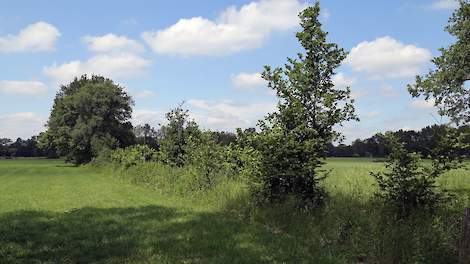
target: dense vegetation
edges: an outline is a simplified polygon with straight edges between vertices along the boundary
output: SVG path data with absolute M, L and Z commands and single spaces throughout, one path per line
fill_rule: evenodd
M 467 206 L 470 198 L 470 176 L 463 170 L 450 171 L 438 180 L 438 185 L 456 195 L 449 206 L 439 208 L 438 214 L 432 217 L 418 213 L 406 220 L 396 221 L 387 210 L 375 201 L 374 192 L 378 189 L 368 172 L 382 170 L 383 163 L 354 158 L 350 159 L 328 159 L 325 167 L 332 174 L 322 183 L 329 195 L 329 201 L 322 210 L 302 212 L 287 205 L 261 207 L 252 205 L 245 184 L 235 179 L 225 178 L 210 190 L 188 192 L 192 171 L 187 168 L 172 168 L 153 163 L 145 163 L 117 173 L 108 169 L 89 166 L 70 166 L 59 160 L 33 159 L 0 160 L 0 257 L 1 263 L 262 263 L 357 263 L 361 261 L 368 263 L 456 263 L 456 246 L 463 207 Z
M 22 171 L 14 161 L 5 161 L 1 179 L 9 186 L 16 186 L 11 180 L 20 171 L 20 181 L 27 182 L 31 175 L 28 165 L 47 181 L 77 181 L 83 192 L 74 196 L 86 195 L 88 188 L 95 188 L 90 194 L 99 198 L 100 192 L 111 193 L 125 192 L 129 200 L 102 204 L 97 203 L 92 199 L 86 204 L 78 202 L 77 207 L 92 206 L 71 211 L 71 206 L 47 205 L 25 209 L 56 211 L 43 213 L 32 211 L 0 215 L 0 231 L 8 235 L 0 239 L 0 256 L 8 261 L 19 258 L 61 262 L 114 261 L 199 262 L 310 262 L 314 259 L 320 263 L 455 263 L 458 222 L 462 209 L 470 202 L 467 159 L 470 152 L 470 128 L 468 124 L 468 89 L 464 85 L 470 70 L 454 57 L 467 58 L 460 51 L 468 45 L 467 31 L 470 19 L 470 3 L 462 0 L 460 9 L 453 15 L 447 30 L 458 38 L 458 42 L 433 61 L 438 69 L 423 77 L 417 77 L 416 83 L 408 86 L 412 96 L 424 95 L 427 99 L 435 98 L 442 114 L 448 116 L 452 123 L 427 127 L 418 132 L 401 130 L 393 133 L 377 134 L 366 140 L 356 140 L 349 146 L 341 144 L 343 137 L 335 128 L 347 121 L 358 120 L 349 88 L 336 88 L 331 80 L 347 53 L 335 43 L 329 43 L 319 21 L 320 7 L 318 3 L 300 12 L 301 31 L 296 34 L 302 48 L 296 59 L 288 58 L 284 67 L 274 68 L 266 66 L 262 75 L 279 99 L 276 111 L 260 120 L 257 129 L 238 129 L 236 134 L 201 129 L 181 104 L 166 114 L 167 122 L 156 129 L 146 124 L 133 128 L 130 122 L 133 101 L 124 89 L 110 80 L 100 76 L 83 76 L 62 87 L 56 96 L 46 132 L 42 133 L 37 144 L 43 154 L 50 156 L 58 155 L 74 165 L 89 165 L 69 168 L 63 171 L 83 172 L 91 183 L 84 183 L 79 176 L 64 180 L 62 169 L 50 168 L 46 161 L 26 165 Z M 84 246 L 86 252 L 61 252 L 64 241 L 56 237 L 59 232 L 70 235 L 77 247 Z M 36 138 L 25 143 L 2 140 L 0 152 L 12 156 L 12 148 L 26 144 L 27 148 L 36 148 Z M 330 156 L 387 157 L 386 163 L 368 161 L 326 160 Z M 39 232 L 43 226 L 54 231 L 50 237 Z M 94 220 L 94 224 L 82 224 L 88 217 Z M 159 204 L 145 195 L 161 199 Z M 201 236 L 206 240 L 201 244 L 195 243 Z M 24 230 L 19 237 L 12 230 Z M 105 251 L 99 251 L 98 244 L 104 244 Z M 141 185 L 132 187 L 126 183 Z

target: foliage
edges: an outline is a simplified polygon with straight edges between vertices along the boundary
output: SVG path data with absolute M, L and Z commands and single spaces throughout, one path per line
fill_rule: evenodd
M 463 208 L 468 206 L 469 174 L 462 170 L 451 171 L 439 180 L 448 189 L 455 190 L 458 202 L 450 204 L 449 209 L 443 208 L 435 215 L 417 215 L 397 222 L 370 198 L 375 190 L 372 177 L 367 176 L 368 171 L 381 169 L 383 164 L 367 159 L 352 159 L 336 158 L 327 160 L 326 166 L 333 171 L 324 183 L 330 195 L 328 203 L 323 210 L 304 212 L 282 205 L 258 207 L 249 204 L 245 185 L 236 180 L 226 179 L 214 188 L 197 194 L 184 192 L 189 185 L 190 169 L 167 166 L 154 162 L 148 162 L 129 168 L 120 179 L 116 173 L 98 167 L 86 166 L 72 167 L 59 160 L 33 159 L 0 160 L 0 263 L 25 263 L 140 263 L 144 262 L 165 263 L 361 263 L 407 263 L 446 264 L 456 263 L 456 248 Z
M 5 157 L 9 158 L 18 157 L 34 157 L 45 156 L 50 157 L 49 152 L 43 152 L 38 146 L 38 137 L 33 135 L 30 139 L 25 139 L 17 138 L 15 142 L 10 139 L 6 138 L 0 138 L 0 157 Z
M 197 139 L 200 133 L 199 127 L 194 121 L 189 118 L 188 110 L 183 109 L 182 104 L 177 107 L 166 114 L 168 124 L 161 126 L 162 138 L 160 144 L 160 148 L 163 156 L 166 162 L 171 165 L 180 167 L 184 165 L 186 161 L 186 149 L 191 138 Z
M 98 76 L 88 77 L 84 74 L 80 79 L 76 78 L 70 83 L 61 87 L 60 91 L 56 95 L 50 117 L 47 124 L 47 130 L 41 137 L 41 145 L 57 149 L 59 155 L 64 156 L 66 160 L 75 164 L 82 164 L 90 161 L 105 149 L 113 149 L 117 147 L 125 147 L 135 142 L 130 121 L 133 101 L 123 88 L 108 79 Z
M 392 133 L 386 135 L 391 152 L 386 165 L 387 172 L 371 172 L 371 175 L 376 178 L 379 188 L 378 196 L 382 198 L 386 204 L 396 211 L 399 217 L 405 217 L 415 210 L 422 210 L 432 212 L 447 198 L 445 191 L 439 190 L 436 185 L 436 180 L 446 172 L 458 168 L 463 160 L 459 153 L 461 144 L 455 130 L 447 129 L 447 132 L 439 135 L 438 144 L 433 151 L 430 165 L 421 159 L 421 155 L 407 151 L 403 143 L 398 140 Z
M 143 124 L 145 125 L 139 125 L 135 126 L 133 130 L 136 137 L 136 143 L 139 144 L 147 145 L 152 148 L 157 149 L 159 149 L 159 140 L 160 140 L 162 136 L 161 134 L 161 130 L 158 130 L 152 127 L 148 124 Z
M 214 138 L 214 134 L 211 132 L 203 132 L 196 138 L 190 138 L 187 147 L 186 146 L 187 163 L 196 168 L 198 177 L 197 184 L 199 189 L 203 189 L 212 188 L 216 183 L 217 179 L 221 177 L 224 172 L 226 160 L 225 159 L 225 148 L 222 146 L 217 144 Z
M 113 163 L 117 164 L 126 168 L 150 161 L 155 161 L 159 159 L 159 153 L 155 150 L 151 148 L 146 145 L 135 145 L 122 149 L 116 149 L 110 154 L 110 158 Z
M 272 201 L 281 200 L 287 196 L 293 195 L 301 199 L 301 206 L 314 207 L 321 205 L 325 198 L 325 193 L 319 184 L 323 177 L 320 173 L 319 167 L 323 165 L 328 143 L 341 138 L 340 134 L 334 131 L 333 127 L 347 120 L 356 119 L 354 112 L 353 102 L 350 98 L 350 88 L 343 89 L 335 88 L 332 80 L 335 70 L 346 57 L 346 52 L 333 43 L 328 43 L 326 39 L 327 33 L 322 30 L 318 18 L 320 11 L 319 2 L 312 7 L 308 7 L 300 13 L 300 24 L 303 30 L 297 33 L 297 37 L 306 54 L 298 53 L 298 59 L 289 58 L 285 68 L 272 69 L 267 65 L 262 76 L 268 82 L 268 86 L 274 90 L 279 98 L 278 111 L 268 116 L 265 121 L 260 122 L 261 133 L 256 136 L 255 144 L 262 157 L 261 166 L 261 176 L 258 181 L 261 188 L 259 192 L 263 200 Z
M 426 158 L 431 157 L 433 151 L 436 147 L 440 136 L 445 134 L 448 130 L 452 130 L 461 138 L 461 142 L 470 146 L 470 126 L 461 126 L 457 128 L 453 128 L 446 125 L 434 125 L 430 126 L 427 126 L 418 131 L 410 130 L 400 130 L 392 132 L 397 139 L 404 144 L 407 151 L 419 153 Z M 335 146 L 333 144 L 329 144 L 328 151 L 328 157 L 373 157 L 377 158 L 387 157 L 390 153 L 385 139 L 382 133 L 378 133 L 369 138 L 354 140 L 350 145 L 342 144 Z M 463 155 L 470 156 L 470 149 L 462 148 L 460 152 Z
M 465 84 L 470 82 L 470 2 L 467 0 L 460 0 L 460 6 L 454 13 L 450 19 L 446 31 L 456 38 L 456 42 L 447 48 L 440 48 L 441 55 L 432 60 L 435 70 L 430 70 L 428 74 L 424 76 L 417 76 L 415 84 L 407 86 L 409 90 L 414 97 L 423 95 L 427 98 L 435 98 L 435 105 L 440 107 L 441 114 L 449 116 L 456 124 L 466 124 L 470 123 L 470 88 Z

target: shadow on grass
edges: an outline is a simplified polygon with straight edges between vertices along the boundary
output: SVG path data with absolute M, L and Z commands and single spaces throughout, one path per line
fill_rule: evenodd
M 36 211 L 19 211 L 0 215 L 0 263 L 226 263 L 356 263 L 363 258 L 368 263 L 455 263 L 455 233 L 459 224 L 450 225 L 449 221 L 439 218 L 427 220 L 425 216 L 406 223 L 396 223 L 378 211 L 368 202 L 359 202 L 351 197 L 337 195 L 325 209 L 309 213 L 302 213 L 281 207 L 247 209 L 245 200 L 233 201 L 225 210 L 218 212 L 199 212 L 159 206 L 152 206 L 125 208 L 83 208 L 64 213 Z M 422 261 L 411 262 L 417 259 Z
M 225 214 L 185 212 L 158 206 L 146 206 L 148 207 L 103 209 L 93 208 L 84 208 L 66 213 L 60 213 L 36 211 L 19 211 L 0 215 L 0 263 L 104 263 L 120 263 L 124 262 L 149 263 L 270 263 L 274 260 L 289 261 L 287 252 L 264 247 L 264 243 L 285 243 L 282 238 L 277 238 L 268 231 L 245 224 L 231 216 Z

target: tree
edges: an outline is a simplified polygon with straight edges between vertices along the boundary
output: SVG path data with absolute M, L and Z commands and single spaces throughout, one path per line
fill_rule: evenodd
M 459 124 L 466 124 L 470 123 L 470 88 L 464 84 L 470 80 L 470 2 L 467 0 L 460 0 L 460 8 L 451 17 L 445 30 L 458 40 L 447 48 L 440 48 L 441 56 L 435 57 L 432 61 L 435 66 L 435 70 L 430 70 L 428 74 L 424 76 L 417 76 L 415 84 L 407 86 L 413 97 L 423 96 L 427 99 L 431 98 L 435 99 L 435 105 L 440 107 L 440 114 L 449 116 L 454 123 Z
M 136 137 L 136 141 L 138 145 L 139 144 L 147 145 L 152 148 L 157 149 L 159 148 L 159 144 L 158 141 L 161 137 L 161 131 L 156 129 L 152 127 L 148 124 L 143 124 L 145 125 L 137 125 L 134 129 L 134 133 Z
M 9 146 L 12 142 L 11 139 L 7 138 L 0 138 L 0 156 L 9 156 Z
M 56 149 L 59 155 L 65 157 L 67 161 L 77 164 L 82 164 L 90 161 L 102 151 L 119 147 L 126 147 L 134 142 L 134 137 L 130 121 L 133 102 L 131 98 L 122 87 L 116 84 L 112 80 L 99 76 L 93 76 L 89 78 L 85 74 L 80 78 L 76 78 L 70 83 L 61 87 L 55 98 L 53 107 L 47 125 L 47 131 L 41 135 L 41 146 L 50 149 Z
M 277 112 L 270 114 L 265 120 L 260 122 L 261 133 L 257 137 L 256 147 L 262 155 L 262 173 L 256 184 L 260 189 L 259 193 L 263 199 L 271 201 L 281 200 L 288 196 L 300 197 L 301 206 L 314 207 L 322 204 L 326 194 L 319 184 L 324 175 L 320 173 L 319 167 L 323 165 L 330 142 L 342 139 L 341 134 L 335 131 L 333 127 L 345 121 L 357 119 L 352 99 L 350 99 L 350 88 L 341 89 L 335 87 L 332 81 L 336 69 L 346 57 L 346 52 L 336 44 L 326 42 L 327 33 L 322 30 L 318 18 L 320 11 L 319 3 L 302 11 L 299 16 L 302 29 L 296 35 L 306 53 L 299 53 L 297 59 L 288 58 L 288 62 L 284 68 L 273 69 L 267 65 L 262 75 L 268 83 L 268 87 L 272 88 L 280 99 Z
M 392 208 L 399 218 L 407 217 L 413 210 L 424 210 L 432 212 L 446 199 L 445 193 L 437 188 L 436 180 L 444 173 L 450 170 L 460 167 L 464 157 L 459 154 L 460 147 L 459 136 L 455 129 L 445 128 L 446 132 L 435 135 L 437 144 L 432 150 L 431 157 L 431 163 L 426 163 L 421 160 L 421 155 L 407 150 L 404 143 L 400 141 L 398 137 L 392 133 L 387 133 L 385 136 L 388 142 L 388 146 L 391 151 L 386 166 L 387 171 L 371 172 L 371 175 L 376 178 L 379 187 L 378 196 L 382 198 L 384 202 Z
M 161 145 L 160 147 L 165 159 L 169 164 L 180 167 L 184 165 L 186 161 L 186 148 L 192 137 L 197 137 L 201 134 L 197 123 L 189 118 L 188 110 L 183 109 L 182 103 L 180 105 L 166 114 L 168 124 L 161 126 L 162 136 Z

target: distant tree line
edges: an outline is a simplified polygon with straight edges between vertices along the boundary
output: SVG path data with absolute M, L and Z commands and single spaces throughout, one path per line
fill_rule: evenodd
M 339 145 L 330 144 L 328 150 L 328 157 L 376 157 L 378 158 L 387 157 L 391 151 L 386 138 L 383 133 L 377 133 L 371 137 L 362 140 L 360 139 L 356 139 L 350 144 L 337 144 Z M 405 149 L 409 152 L 420 153 L 424 158 L 429 157 L 432 153 L 433 149 L 437 146 L 439 137 L 445 135 L 447 126 L 445 125 L 434 125 L 430 126 L 427 126 L 418 131 L 412 130 L 405 130 L 401 129 L 390 133 L 404 144 Z M 467 125 L 456 128 L 450 128 L 457 132 L 460 136 L 464 137 L 463 141 L 470 144 L 470 126 Z M 470 150 L 463 149 L 461 155 L 470 156 Z
M 341 143 L 336 145 L 331 142 L 328 146 L 327 157 L 363 157 L 382 158 L 386 157 L 390 154 L 390 150 L 387 140 L 384 136 L 384 133 L 378 133 L 366 139 L 356 139 L 350 144 Z M 427 126 L 418 131 L 401 129 L 390 133 L 397 137 L 404 145 L 407 151 L 421 154 L 424 157 L 428 157 L 437 144 L 438 136 L 445 132 L 446 125 L 434 125 Z M 17 157 L 45 157 L 52 158 L 57 157 L 54 151 L 49 151 L 38 147 L 38 136 L 33 136 L 28 139 L 18 138 L 14 141 L 8 138 L 0 138 L 0 157 L 6 157 L 10 158 Z M 163 140 L 165 136 L 161 128 L 155 128 L 148 124 L 134 126 L 135 143 L 142 145 L 146 145 L 154 149 L 160 149 Z M 236 133 L 223 131 L 211 131 L 214 142 L 222 146 L 227 146 L 233 143 L 237 142 L 238 135 Z M 464 142 L 470 143 L 470 126 L 466 125 L 455 129 L 460 135 L 465 137 Z M 248 128 L 243 132 L 250 134 L 256 133 L 255 128 Z M 462 155 L 470 156 L 470 150 L 463 150 Z
M 26 157 L 56 157 L 55 153 L 49 152 L 43 150 L 38 147 L 38 136 L 32 136 L 31 138 L 27 139 L 18 138 L 14 141 L 8 138 L 0 138 L 0 157 L 3 158 Z

